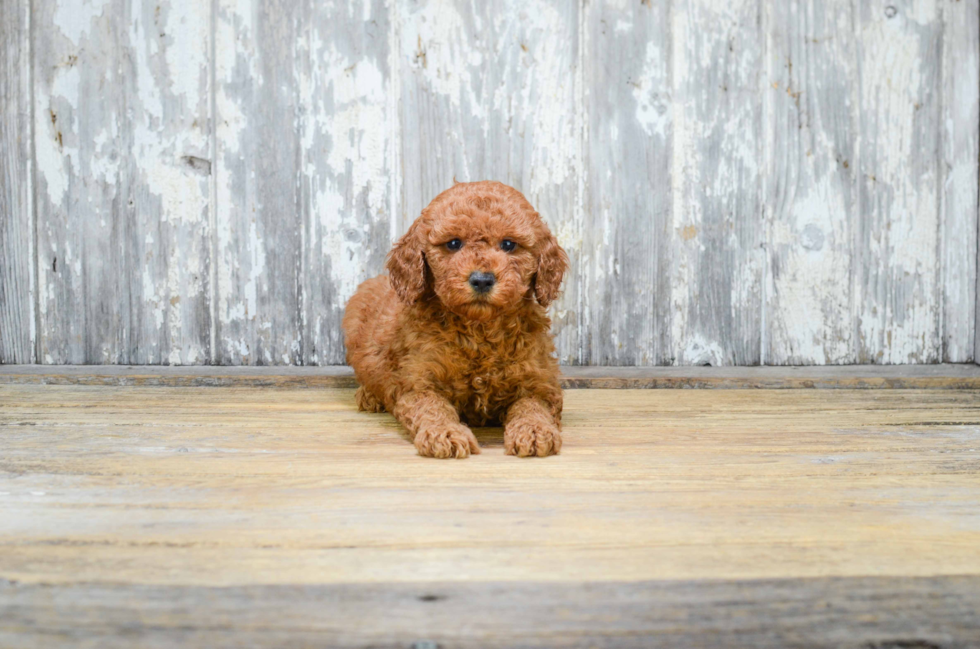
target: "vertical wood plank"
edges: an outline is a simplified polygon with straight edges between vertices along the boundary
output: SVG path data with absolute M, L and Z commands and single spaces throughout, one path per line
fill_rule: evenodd
M 942 358 L 944 362 L 957 363 L 973 361 L 977 303 L 978 161 L 980 154 L 980 35 L 980 2 L 976 0 L 943 0 L 942 119 L 943 134 L 942 197 L 942 219 L 944 233 L 943 276 L 944 325 Z
M 942 23 L 935 0 L 891 0 L 887 3 L 857 3 L 856 17 L 859 95 L 856 104 L 860 142 L 857 154 L 857 211 L 860 216 L 855 234 L 854 318 L 858 347 L 858 363 L 915 363 L 938 362 L 941 358 L 941 276 L 939 207 L 941 144 L 940 114 Z
M 209 11 L 205 2 L 97 0 L 85 3 L 34 0 L 35 149 L 37 170 L 40 361 L 47 363 L 93 363 L 176 364 L 205 362 L 209 358 L 208 227 L 209 172 L 208 99 Z
M 304 215 L 301 197 L 303 154 L 299 135 L 302 130 L 299 69 L 306 4 L 285 0 L 218 0 L 215 31 L 216 190 L 217 294 L 215 326 L 218 364 L 243 365 L 298 364 L 302 363 L 302 275 Z
M 218 5 L 216 42 L 217 192 L 218 297 L 216 322 L 219 359 L 223 364 L 336 364 L 345 361 L 340 323 L 346 302 L 361 280 L 380 272 L 390 243 L 390 186 L 388 96 L 389 23 L 383 0 L 330 3 L 260 0 L 221 0 Z
M 400 99 L 399 131 L 403 171 L 402 182 L 401 213 L 395 228 L 395 237 L 400 236 L 430 200 L 456 180 L 473 181 L 486 177 L 487 143 L 488 135 L 484 131 L 488 90 L 484 82 L 488 44 L 492 39 L 488 11 L 481 8 L 483 3 L 447 0 L 439 2 L 418 2 L 403 0 L 395 5 L 398 16 Z
M 31 155 L 30 50 L 30 0 L 10 0 L 0 3 L 0 363 L 31 363 L 34 359 L 35 328 L 34 307 L 35 296 L 33 247 L 34 243 L 34 224 Z
M 586 113 L 589 125 L 586 174 L 588 190 L 581 265 L 574 271 L 581 276 L 588 311 L 587 330 L 583 338 L 585 364 L 610 365 L 645 365 L 670 364 L 672 352 L 670 337 L 671 182 L 671 150 L 670 23 L 667 3 L 604 1 L 587 4 L 585 49 L 582 56 L 588 93 Z
M 855 361 L 851 283 L 852 239 L 859 215 L 855 213 L 854 143 L 857 139 L 851 109 L 857 100 L 854 17 L 850 0 L 793 0 L 770 3 L 768 44 L 767 128 L 771 138 L 767 145 L 768 207 L 767 347 L 766 362 L 775 365 L 843 364 Z
M 762 105 L 760 88 L 764 45 L 760 0 L 732 0 L 721 4 L 712 0 L 695 0 L 671 5 L 673 112 L 672 184 L 671 273 L 671 335 L 674 364 L 751 365 L 761 361 L 761 331 L 764 226 L 761 178 L 762 165 Z
M 390 243 L 391 176 L 396 170 L 389 160 L 391 127 L 389 115 L 389 16 L 384 0 L 353 0 L 335 3 L 310 2 L 301 42 L 300 81 L 303 168 L 301 197 L 305 231 L 304 246 L 303 364 L 344 364 L 345 358 L 341 325 L 344 307 L 360 282 L 381 272 Z
M 399 236 L 427 203 L 454 181 L 498 180 L 520 189 L 553 229 L 577 269 L 583 254 L 581 147 L 581 102 L 578 82 L 579 22 L 578 3 L 506 0 L 483 2 L 475 0 L 445 0 L 423 3 L 400 0 L 398 6 L 398 75 L 400 79 L 401 197 L 395 232 Z M 552 306 L 560 359 L 565 362 L 581 362 L 582 352 L 580 337 L 583 316 L 578 282 L 572 273 L 564 285 L 564 295 Z

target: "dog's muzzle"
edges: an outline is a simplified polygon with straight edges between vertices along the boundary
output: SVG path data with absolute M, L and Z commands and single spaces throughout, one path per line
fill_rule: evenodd
M 495 283 L 495 276 L 491 273 L 486 273 L 477 271 L 470 274 L 468 281 L 471 286 L 476 293 L 483 294 L 487 293 L 491 290 Z

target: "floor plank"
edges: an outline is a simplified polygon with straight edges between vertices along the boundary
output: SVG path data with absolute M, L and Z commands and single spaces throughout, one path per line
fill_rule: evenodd
M 190 647 L 225 648 L 388 647 L 426 649 L 545 647 L 664 648 L 706 647 L 876 649 L 950 649 L 976 647 L 980 636 L 980 577 L 905 578 L 864 578 L 794 580 L 645 582 L 553 584 L 540 582 L 367 584 L 206 587 L 97 584 L 53 585 L 0 583 L 4 615 L 0 624 L 0 646 L 10 649 L 80 647 L 107 649 Z
M 254 634 L 254 646 L 305 646 L 299 639 L 326 632 L 330 646 L 410 646 L 409 630 L 437 629 L 432 641 L 442 646 L 654 646 L 642 640 L 674 623 L 675 646 L 705 646 L 693 640 L 703 633 L 746 633 L 747 646 L 834 646 L 831 635 L 811 635 L 828 620 L 867 631 L 856 645 L 920 637 L 936 646 L 969 646 L 980 613 L 980 392 L 966 390 L 575 390 L 566 393 L 565 444 L 562 456 L 520 460 L 503 454 L 501 429 L 478 429 L 483 453 L 461 462 L 418 458 L 400 427 L 387 415 L 356 412 L 352 390 L 0 385 L 0 646 L 122 646 L 96 640 L 126 628 L 145 646 L 234 646 L 235 630 Z M 454 594 L 455 607 L 382 615 L 385 597 L 410 601 L 428 586 Z M 506 620 L 525 604 L 533 617 L 487 635 L 487 620 Z M 253 625 L 222 627 L 221 616 L 263 608 Z M 366 619 L 311 602 L 363 601 Z M 312 598 L 290 618 L 265 602 Z M 589 626 L 589 592 L 620 592 L 616 597 L 596 594 L 593 613 L 604 621 Z M 636 618 L 616 604 L 648 607 L 649 617 Z M 714 627 L 710 620 L 737 611 L 737 619 Z M 479 604 L 467 618 L 462 601 Z

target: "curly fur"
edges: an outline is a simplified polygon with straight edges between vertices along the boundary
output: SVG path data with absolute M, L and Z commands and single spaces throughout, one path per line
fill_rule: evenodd
M 546 306 L 557 297 L 568 262 L 564 252 L 530 203 L 516 190 L 498 182 L 458 183 L 435 198 L 392 249 L 385 264 L 389 274 L 364 281 L 348 304 L 343 321 L 348 359 L 360 384 L 356 397 L 359 409 L 374 412 L 389 411 L 408 429 L 421 456 L 462 458 L 481 452 L 469 425 L 504 424 L 505 452 L 520 456 L 544 456 L 560 452 L 562 395 Z M 497 281 L 488 294 L 477 294 L 468 283 L 469 275 L 476 271 L 493 273 Z M 499 246 L 505 238 L 518 243 L 517 249 L 507 253 Z M 444 245 L 456 237 L 463 242 L 462 248 L 453 252 Z

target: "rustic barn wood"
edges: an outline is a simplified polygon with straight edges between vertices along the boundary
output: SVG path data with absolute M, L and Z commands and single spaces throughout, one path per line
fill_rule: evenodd
M 765 361 L 774 364 L 836 364 L 856 362 L 855 310 L 852 278 L 858 258 L 854 238 L 858 220 L 855 199 L 855 139 L 859 132 L 853 120 L 857 86 L 856 34 L 853 29 L 853 3 L 843 0 L 772 3 L 767 25 L 769 78 L 764 89 L 772 137 L 766 162 L 768 198 L 767 247 L 768 256 Z
M 398 118 L 391 103 L 391 19 L 385 0 L 366 0 L 332 3 L 310 0 L 308 74 L 300 76 L 300 87 L 310 105 L 303 110 L 304 164 L 302 182 L 309 187 L 303 211 L 308 234 L 304 241 L 303 294 L 303 365 L 343 364 L 345 357 L 340 324 L 347 299 L 362 281 L 379 273 L 391 243 L 392 203 L 396 172 L 390 154 L 394 147 L 393 122 Z
M 980 486 L 976 478 L 980 416 L 976 390 L 575 390 L 567 392 L 562 455 L 525 461 L 504 455 L 500 428 L 477 430 L 484 452 L 463 462 L 420 459 L 391 415 L 356 412 L 352 390 L 1 385 L 0 390 L 0 578 L 0 646 L 309 646 L 515 646 L 696 646 L 975 647 L 980 636 Z
M 672 259 L 670 280 L 673 363 L 689 365 L 753 365 L 761 361 L 764 264 L 764 198 L 762 193 L 764 124 L 761 86 L 765 78 L 763 3 L 755 0 L 734 0 L 720 4 L 711 0 L 698 0 L 674 5 L 671 12 L 672 146 Z
M 30 4 L 27 0 L 3 2 L 0 6 L 0 363 L 34 363 L 35 326 L 34 299 L 34 224 L 31 153 Z
M 674 356 L 671 340 L 671 260 L 679 242 L 684 245 L 672 226 L 671 155 L 670 19 L 667 3 L 624 3 L 605 2 L 587 3 L 584 36 L 584 83 L 589 89 L 586 107 L 588 123 L 585 227 L 582 234 L 584 251 L 575 274 L 581 283 L 583 298 L 579 363 L 594 365 L 669 365 Z
M 301 130 L 304 108 L 300 83 L 309 47 L 308 30 L 312 29 L 303 13 L 309 4 L 289 1 L 245 2 L 218 0 L 214 26 L 215 86 L 215 258 L 217 275 L 215 285 L 215 362 L 221 364 L 299 364 L 302 360 L 303 286 L 302 265 L 305 258 L 304 191 L 309 192 L 311 179 L 303 183 L 304 150 Z
M 172 647 L 287 649 L 303 647 L 449 649 L 588 647 L 655 649 L 719 647 L 842 649 L 972 649 L 980 636 L 980 576 L 906 578 L 870 577 L 721 581 L 658 581 L 580 583 L 529 582 L 299 585 L 237 585 L 220 587 L 95 583 L 43 584 L 0 581 L 0 644 L 9 649 L 91 646 L 101 648 Z
M 971 343 L 976 337 L 976 317 L 971 318 L 969 313 L 977 307 L 977 264 L 980 253 L 978 237 L 978 222 L 970 217 L 973 205 L 980 209 L 977 180 L 980 157 L 980 0 L 948 0 L 942 4 L 944 26 L 942 59 L 943 81 L 942 96 L 943 156 L 941 160 L 941 216 L 944 235 L 942 266 L 944 275 L 943 348 L 942 361 L 947 362 L 966 362 L 972 359 L 980 359 L 980 354 L 971 353 Z
M 41 0 L 32 3 L 34 122 L 34 144 L 36 171 L 39 361 L 46 363 L 113 363 L 194 364 L 209 361 L 210 173 L 209 7 L 200 2 L 130 3 L 120 0 L 86 3 Z
M 345 303 L 360 282 L 378 272 L 390 243 L 391 193 L 388 16 L 382 0 L 340 3 L 300 2 L 273 3 L 258 1 L 218 3 L 215 40 L 217 140 L 216 155 L 217 218 L 216 223 L 217 268 L 215 317 L 216 363 L 237 365 L 338 364 L 344 360 L 340 323 Z
M 332 365 L 345 359 L 339 319 L 358 282 L 381 271 L 386 250 L 434 195 L 456 180 L 497 179 L 521 188 L 553 228 L 573 261 L 563 296 L 552 308 L 560 360 L 571 365 L 749 365 L 972 362 L 979 356 L 977 282 L 980 125 L 980 0 L 899 0 L 883 4 L 840 0 L 702 0 L 680 3 L 614 0 L 557 3 L 540 0 L 342 0 L 338 2 L 259 0 L 125 2 L 121 0 L 11 0 L 2 7 L 0 193 L 0 362 L 274 365 Z
M 942 37 L 941 4 L 929 1 L 907 0 L 884 5 L 877 3 L 856 3 L 854 19 L 856 34 L 856 120 L 861 139 L 855 154 L 857 225 L 854 237 L 856 259 L 852 276 L 855 306 L 854 321 L 858 363 L 938 362 L 941 358 L 942 296 L 939 217 L 941 142 Z

